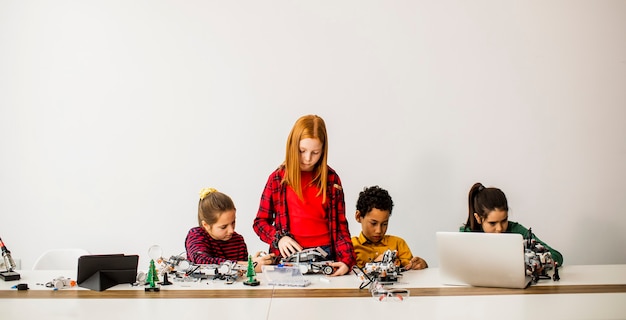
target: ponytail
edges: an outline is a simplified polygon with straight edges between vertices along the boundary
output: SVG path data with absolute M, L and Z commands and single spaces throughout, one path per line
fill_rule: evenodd
M 476 195 L 483 190 L 484 190 L 484 186 L 480 183 L 475 183 L 471 188 L 469 192 L 468 201 L 468 217 L 465 226 L 470 228 L 473 231 L 479 231 L 482 229 L 480 225 L 476 219 L 474 215 L 475 209 Z
M 488 213 L 494 210 L 508 211 L 508 203 L 505 195 L 499 188 L 486 188 L 480 183 L 475 183 L 470 189 L 468 197 L 468 217 L 465 226 L 470 228 L 473 231 L 482 231 L 482 225 L 477 220 L 474 213 L 477 213 L 483 220 L 486 219 Z

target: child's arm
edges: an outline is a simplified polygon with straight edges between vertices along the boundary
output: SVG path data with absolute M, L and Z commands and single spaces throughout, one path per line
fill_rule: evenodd
M 403 267 L 407 270 L 419 270 L 423 269 L 428 268 L 428 266 L 425 260 L 421 258 L 416 256 L 411 259 L 409 263 L 405 266 Z
M 290 236 L 282 236 L 278 242 L 278 248 L 282 257 L 287 257 L 297 252 L 299 252 L 303 250 L 302 246 Z
M 254 270 L 258 273 L 262 272 L 262 266 L 265 265 L 269 265 L 274 264 L 275 256 L 274 254 L 261 254 L 261 252 L 257 252 L 252 256 L 252 260 L 255 265 Z M 238 261 L 238 264 L 245 265 L 249 264 L 248 263 L 247 259 L 246 261 Z
M 344 262 L 340 262 L 336 261 L 335 262 L 331 262 L 330 265 L 336 270 L 329 276 L 339 276 L 347 274 L 349 271 L 350 273 L 350 269 Z
M 558 263 L 558 266 L 562 266 L 563 262 L 563 258 L 562 254 L 558 251 L 554 249 L 545 243 L 533 234 L 533 236 L 537 242 L 543 245 L 551 254 L 554 261 Z
M 401 265 L 404 269 L 409 270 L 417 270 L 427 268 L 428 266 L 425 260 L 417 256 L 413 256 L 413 255 L 407 243 L 401 238 L 397 237 L 397 256 L 400 260 Z
M 557 262 L 560 267 L 563 263 L 563 257 L 560 252 L 554 249 L 541 240 L 533 232 L 533 237 L 538 243 L 542 244 L 545 248 L 549 250 L 555 262 Z M 510 232 L 515 233 L 521 234 L 522 236 L 526 238 L 528 234 L 528 229 L 522 225 L 516 222 L 511 221 L 509 224 Z
M 265 185 L 259 206 L 259 209 L 252 225 L 252 227 L 261 240 L 266 243 L 271 245 L 275 238 L 276 228 L 274 225 L 274 217 L 273 212 L 275 212 L 272 200 L 273 189 L 272 184 L 274 180 L 274 174 L 272 174 Z
M 334 224 L 331 220 L 331 226 L 335 229 L 330 231 L 335 233 L 336 237 L 333 242 L 337 261 L 342 262 L 345 266 L 345 272 L 341 273 L 339 270 L 344 271 L 344 268 L 339 268 L 333 275 L 342 275 L 348 273 L 356 263 L 355 253 L 345 213 L 345 203 L 343 189 L 341 185 L 341 181 L 338 175 L 335 172 L 333 175 L 329 174 L 329 185 L 332 189 L 334 197 L 333 201 L 335 206 L 332 210 L 335 218 Z

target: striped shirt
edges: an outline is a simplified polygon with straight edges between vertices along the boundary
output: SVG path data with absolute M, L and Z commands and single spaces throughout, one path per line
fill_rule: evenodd
M 191 263 L 200 264 L 219 264 L 227 260 L 234 261 L 248 261 L 248 251 L 243 236 L 235 232 L 230 239 L 225 241 L 213 239 L 202 227 L 195 227 L 189 230 L 185 241 L 185 245 L 187 254 L 187 258 Z

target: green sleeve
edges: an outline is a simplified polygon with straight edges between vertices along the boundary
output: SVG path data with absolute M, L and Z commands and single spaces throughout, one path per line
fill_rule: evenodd
M 539 243 L 545 247 L 549 250 L 551 254 L 553 259 L 557 262 L 559 266 L 563 266 L 563 258 L 562 254 L 545 243 L 541 240 L 533 233 L 533 238 Z M 525 238 L 528 234 L 528 229 L 522 225 L 518 223 L 510 221 L 509 226 L 507 232 L 521 234 Z

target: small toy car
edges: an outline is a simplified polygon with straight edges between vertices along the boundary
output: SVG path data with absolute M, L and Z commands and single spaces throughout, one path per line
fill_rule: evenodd
M 311 248 L 302 250 L 282 259 L 280 263 L 281 265 L 298 266 L 303 274 L 320 273 L 327 275 L 334 273 L 334 268 L 329 264 L 334 261 L 326 260 L 328 254 L 322 249 L 318 247 L 316 248 Z

